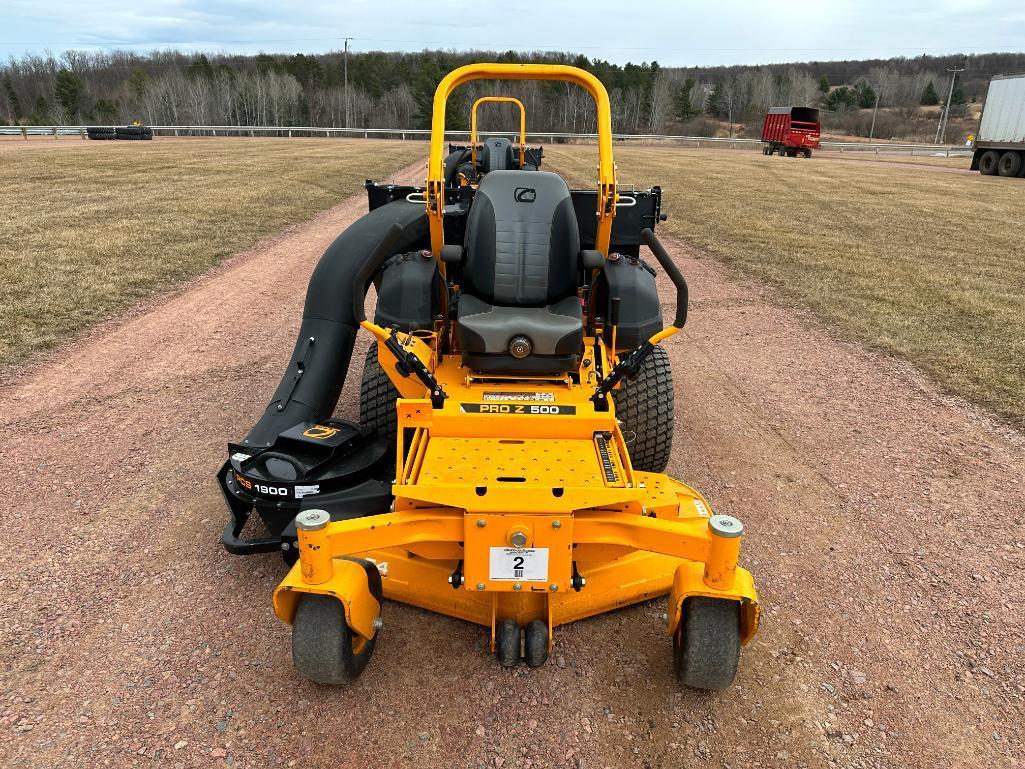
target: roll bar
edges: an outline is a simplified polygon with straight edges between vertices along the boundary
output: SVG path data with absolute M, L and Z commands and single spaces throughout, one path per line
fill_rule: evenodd
M 525 159 L 526 131 L 526 115 L 525 108 L 522 102 L 514 97 L 492 96 L 485 96 L 476 100 L 471 110 L 471 133 L 470 137 L 471 151 L 471 163 L 476 169 L 477 123 L 478 107 L 483 103 L 514 103 L 519 107 L 520 121 L 520 137 L 519 146 L 520 166 L 522 170 Z
M 479 79 L 518 80 L 551 80 L 575 83 L 589 92 L 596 102 L 599 158 L 598 201 L 596 214 L 598 221 L 595 248 L 607 256 L 616 202 L 616 187 L 609 99 L 605 87 L 595 76 L 584 70 L 566 65 L 479 63 L 460 67 L 444 77 L 436 89 L 433 105 L 432 131 L 427 180 L 427 210 L 430 229 L 432 251 L 438 259 L 444 243 L 443 219 L 444 215 L 444 148 L 446 105 L 451 92 L 460 85 Z

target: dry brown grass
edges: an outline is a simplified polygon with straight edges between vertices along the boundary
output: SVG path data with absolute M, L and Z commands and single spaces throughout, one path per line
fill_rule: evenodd
M 947 157 L 940 155 L 917 155 L 893 154 L 851 151 L 845 152 L 821 151 L 815 155 L 815 159 L 837 159 L 855 161 L 919 165 L 966 170 L 970 169 L 971 156 L 959 156 Z
M 227 256 L 252 246 L 257 240 L 323 210 L 359 191 L 364 178 L 381 178 L 427 154 L 422 143 L 355 140 L 243 140 L 238 139 L 158 140 L 151 142 L 94 142 L 70 139 L 3 144 L 0 150 L 3 183 L 0 187 L 0 363 L 8 363 L 62 342 L 67 336 L 143 298 L 208 269 Z
M 643 186 L 663 185 L 668 234 L 778 288 L 780 298 L 805 306 L 855 340 L 906 358 L 950 390 L 996 411 L 1020 427 L 1025 425 L 1025 247 L 1020 231 L 1021 213 L 1025 208 L 1025 181 L 868 164 L 804 161 L 728 152 L 716 153 L 628 147 L 616 150 L 621 179 Z M 578 182 L 593 184 L 594 149 L 586 147 L 546 148 L 548 165 Z

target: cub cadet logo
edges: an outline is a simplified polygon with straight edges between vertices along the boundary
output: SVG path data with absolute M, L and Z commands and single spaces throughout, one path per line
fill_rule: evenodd
M 303 436 L 314 439 L 323 440 L 331 437 L 338 433 L 338 429 L 322 425 L 314 425 L 303 432 Z
M 536 190 L 533 188 L 517 187 L 514 192 L 514 198 L 516 202 L 525 203 L 533 203 L 536 199 Z
M 463 413 L 494 414 L 554 415 L 571 415 L 576 413 L 576 407 L 563 405 L 544 405 L 497 403 L 462 403 L 461 408 Z

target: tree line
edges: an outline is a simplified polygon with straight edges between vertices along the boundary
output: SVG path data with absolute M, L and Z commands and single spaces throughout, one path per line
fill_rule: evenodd
M 921 105 L 934 106 L 946 100 L 950 66 L 966 67 L 952 99 L 952 116 L 963 113 L 968 102 L 981 100 L 991 75 L 1025 70 L 1025 54 L 1007 54 L 702 68 L 666 68 L 655 62 L 620 65 L 567 53 L 466 51 L 385 52 L 308 54 L 210 55 L 169 50 L 142 55 L 126 51 L 87 52 L 69 51 L 59 56 L 29 54 L 0 65 L 0 122 L 11 124 L 117 124 L 136 120 L 155 125 L 259 125 L 388 128 L 429 128 L 434 89 L 445 73 L 461 65 L 482 60 L 571 64 L 592 72 L 607 86 L 612 101 L 614 130 L 623 133 L 756 134 L 767 107 L 794 104 L 818 106 L 830 114 L 823 121 L 853 133 L 868 131 L 864 111 L 879 107 L 890 111 L 876 137 L 907 138 Z M 470 104 L 480 95 L 514 95 L 527 105 L 529 130 L 536 132 L 595 132 L 594 102 L 580 88 L 564 83 L 523 81 L 498 83 L 477 81 L 458 88 L 450 102 L 446 120 L 450 129 L 468 129 Z M 516 124 L 496 104 L 482 110 L 484 127 L 505 128 Z

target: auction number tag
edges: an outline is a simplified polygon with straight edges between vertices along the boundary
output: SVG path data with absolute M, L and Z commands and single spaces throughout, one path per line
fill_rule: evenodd
M 490 580 L 499 581 L 548 582 L 548 568 L 549 548 L 524 548 L 490 547 Z

